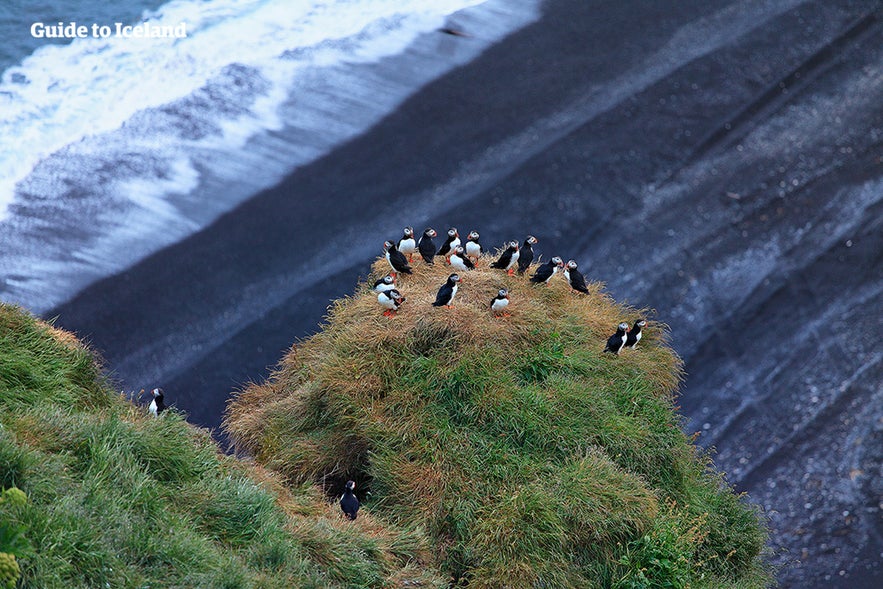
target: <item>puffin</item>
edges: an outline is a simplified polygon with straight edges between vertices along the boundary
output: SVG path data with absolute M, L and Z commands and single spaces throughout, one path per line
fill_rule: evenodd
M 494 315 L 497 316 L 501 315 L 507 317 L 511 315 L 506 310 L 510 301 L 508 291 L 505 289 L 500 289 L 495 297 L 490 301 L 490 307 Z
M 465 249 L 466 256 L 471 259 L 475 263 L 477 263 L 482 252 L 482 248 L 478 240 L 481 237 L 477 231 L 473 230 L 468 234 Z
M 458 284 L 462 279 L 455 273 L 449 276 L 445 284 L 441 286 L 437 294 L 436 300 L 432 304 L 432 306 L 439 307 L 444 306 L 450 308 L 454 298 L 458 289 Z
M 556 274 L 563 265 L 561 258 L 556 256 L 554 257 L 548 262 L 538 267 L 535 273 L 531 276 L 530 281 L 536 284 L 548 284 L 549 280 Z
M 388 274 L 382 278 L 375 281 L 374 285 L 372 289 L 375 292 L 382 292 L 392 290 L 396 288 L 395 279 L 392 274 Z
M 166 409 L 166 405 L 164 403 L 164 394 L 162 388 L 154 388 L 151 392 L 153 398 L 150 403 L 149 408 L 150 414 L 156 417 Z
M 534 258 L 534 253 L 531 246 L 539 242 L 533 235 L 528 235 L 520 249 L 520 255 L 518 261 L 518 274 L 521 275 L 528 269 Z
M 354 493 L 355 485 L 354 481 L 351 480 L 346 483 L 344 492 L 340 500 L 340 505 L 343 512 L 348 519 L 353 521 L 357 519 L 357 514 L 360 505 L 358 500 Z
M 511 275 L 514 274 L 514 269 L 520 257 L 519 246 L 517 241 L 510 241 L 507 248 L 502 253 L 497 261 L 491 263 L 491 267 L 494 268 L 506 270 L 507 274 Z
M 427 264 L 432 264 L 435 256 L 436 248 L 433 238 L 437 236 L 436 231 L 432 228 L 427 227 L 424 231 L 418 243 L 418 250 L 424 260 Z
M 588 294 L 588 288 L 584 276 L 577 269 L 578 265 L 576 261 L 572 260 L 569 260 L 566 265 L 564 271 L 564 275 L 571 287 L 575 290 L 582 293 Z
M 395 289 L 386 291 L 382 291 L 378 294 L 377 299 L 378 302 L 385 310 L 383 314 L 388 317 L 392 317 L 396 312 L 401 304 L 407 300 Z
M 625 347 L 635 349 L 642 336 L 642 328 L 646 326 L 646 322 L 644 319 L 640 319 L 635 322 L 633 327 L 628 333 L 625 345 Z
M 385 256 L 393 271 L 391 273 L 394 278 L 398 273 L 411 274 L 413 269 L 410 267 L 406 258 L 400 251 L 398 251 L 394 243 L 390 241 L 384 242 Z
M 417 243 L 414 237 L 414 232 L 413 228 L 409 226 L 404 228 L 403 233 L 403 237 L 397 242 L 397 249 L 403 254 L 408 256 L 408 261 L 411 262 L 413 255 L 417 250 Z
M 452 268 L 462 271 L 475 270 L 475 263 L 466 255 L 464 246 L 457 246 L 454 251 L 449 260 Z
M 448 235 L 445 242 L 439 249 L 436 255 L 445 256 L 446 261 L 453 252 L 456 247 L 460 245 L 459 233 L 455 227 L 453 227 L 448 230 L 447 235 Z
M 610 336 L 608 339 L 604 352 L 610 352 L 618 355 L 625 345 L 627 338 L 627 332 L 629 328 L 627 323 L 621 322 L 618 326 L 616 333 Z

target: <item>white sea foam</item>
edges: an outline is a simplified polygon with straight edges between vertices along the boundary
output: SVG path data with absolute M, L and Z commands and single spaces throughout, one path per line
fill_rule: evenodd
M 185 237 L 297 166 L 312 160 L 373 124 L 418 88 L 445 71 L 472 58 L 491 43 L 538 17 L 538 1 L 474 0 L 217 0 L 210 2 L 174 0 L 144 18 L 161 26 L 187 22 L 187 39 L 78 38 L 68 45 L 47 45 L 1 75 L 0 94 L 0 298 L 21 303 L 39 312 L 47 309 L 95 279 L 122 269 L 161 247 Z M 481 28 L 478 36 L 458 39 L 446 54 L 414 56 L 415 71 L 385 79 L 368 76 L 357 66 L 404 53 L 421 34 L 435 31 L 452 13 L 481 4 L 456 16 Z

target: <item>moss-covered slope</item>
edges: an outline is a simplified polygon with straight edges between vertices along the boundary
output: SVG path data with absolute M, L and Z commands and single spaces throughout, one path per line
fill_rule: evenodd
M 426 543 L 419 531 L 391 527 L 367 514 L 353 527 L 313 484 L 284 488 L 274 476 L 259 467 L 221 455 L 207 433 L 189 426 L 180 415 L 169 411 L 157 420 L 109 389 L 91 353 L 71 335 L 55 329 L 10 306 L 0 304 L 0 488 L 18 486 L 30 497 L 25 506 L 0 503 L 0 521 L 7 530 L 19 530 L 31 547 L 19 561 L 22 573 L 18 587 L 41 589 L 92 587 L 129 588 L 310 588 L 442 586 L 439 576 L 427 565 Z
M 457 583 L 471 587 L 763 587 L 768 579 L 760 557 L 766 532 L 756 510 L 734 494 L 681 430 L 674 401 L 681 368 L 677 355 L 665 344 L 664 326 L 651 321 L 638 348 L 616 356 L 601 353 L 607 337 L 621 320 L 636 320 L 642 313 L 616 304 L 593 283 L 589 295 L 577 295 L 560 277 L 543 287 L 489 268 L 486 256 L 477 270 L 465 273 L 453 309 L 431 307 L 436 292 L 451 270 L 439 261 L 432 267 L 417 262 L 414 276 L 400 276 L 399 290 L 408 298 L 395 317 L 385 318 L 367 284 L 353 296 L 333 303 L 323 332 L 292 348 L 268 383 L 249 387 L 230 404 L 225 426 L 241 448 L 292 484 L 321 481 L 326 488 L 338 490 L 348 477 L 359 482 L 369 512 L 403 526 L 423 525 L 429 530 L 440 565 Z M 494 318 L 488 304 L 501 286 L 511 291 L 511 318 Z M 375 264 L 376 277 L 387 273 L 386 261 Z

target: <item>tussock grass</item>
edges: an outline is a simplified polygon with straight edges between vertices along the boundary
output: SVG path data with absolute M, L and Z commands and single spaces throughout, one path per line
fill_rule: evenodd
M 426 536 L 416 527 L 398 527 L 368 515 L 355 524 L 344 520 L 335 506 L 313 485 L 286 487 L 276 475 L 258 465 L 222 455 L 208 433 L 188 425 L 182 415 L 171 410 L 157 419 L 110 390 L 92 353 L 71 335 L 51 327 L 10 306 L 0 304 L 0 483 L 3 489 L 18 485 L 30 498 L 28 504 L 15 510 L 0 503 L 0 521 L 21 529 L 34 550 L 19 559 L 22 575 L 19 587 L 39 589 L 102 587 L 144 589 L 151 587 L 262 588 L 441 587 L 441 578 L 430 565 Z
M 389 270 L 383 258 L 374 265 L 374 274 L 351 296 L 333 302 L 322 332 L 294 346 L 268 381 L 248 387 L 230 402 L 224 426 L 240 448 L 293 485 L 314 483 L 336 491 L 351 477 L 367 495 L 366 511 L 402 526 L 421 526 L 428 531 L 438 562 L 458 586 L 490 588 L 566 587 L 764 587 L 770 580 L 761 557 L 766 531 L 758 511 L 736 495 L 681 430 L 674 399 L 682 374 L 681 362 L 667 344 L 667 327 L 648 316 L 650 312 L 616 304 L 597 282 L 589 285 L 589 295 L 575 294 L 560 277 L 545 286 L 489 268 L 490 256 L 483 257 L 477 270 L 459 273 L 463 279 L 452 310 L 430 306 L 451 270 L 439 260 L 433 267 L 416 262 L 414 275 L 399 277 L 398 288 L 407 299 L 394 318 L 384 317 L 369 284 Z M 619 357 L 602 353 L 606 340 L 620 321 L 634 322 L 639 317 L 651 318 L 637 350 L 625 350 Z M 511 317 L 495 318 L 488 305 L 499 288 L 509 289 Z

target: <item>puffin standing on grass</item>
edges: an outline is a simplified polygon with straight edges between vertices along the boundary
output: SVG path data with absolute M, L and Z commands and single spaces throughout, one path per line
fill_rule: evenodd
M 357 513 L 359 509 L 359 502 L 354 493 L 355 485 L 354 481 L 351 480 L 346 483 L 344 492 L 340 500 L 340 505 L 343 512 L 348 519 L 354 521 L 357 517 Z
M 407 256 L 409 263 L 412 259 L 414 254 L 417 250 L 417 243 L 414 237 L 414 232 L 413 228 L 409 226 L 404 228 L 403 236 L 399 241 L 396 248 L 403 254 Z
M 478 240 L 480 236 L 477 231 L 473 230 L 468 234 L 465 249 L 466 256 L 471 259 L 473 263 L 477 264 L 478 261 L 482 252 L 482 248 Z
M 150 403 L 148 409 L 150 414 L 156 417 L 166 409 L 166 405 L 164 403 L 164 394 L 162 388 L 154 388 L 151 392 L 153 398 Z
M 454 251 L 454 252 L 450 257 L 449 261 L 452 267 L 453 268 L 464 272 L 475 269 L 475 265 L 471 259 L 466 254 L 463 246 L 457 246 Z
M 377 280 L 374 284 L 372 290 L 375 292 L 382 292 L 392 290 L 396 288 L 395 282 L 395 278 L 390 274 L 388 274 L 382 278 Z
M 495 298 L 491 300 L 490 307 L 494 315 L 507 317 L 511 315 L 506 310 L 510 301 L 508 291 L 505 289 L 500 289 Z
M 501 269 L 505 270 L 509 275 L 514 274 L 514 269 L 520 257 L 519 246 L 516 241 L 510 241 L 506 249 L 502 253 L 497 261 L 493 262 L 491 265 L 492 268 Z
M 386 291 L 382 291 L 378 294 L 377 301 L 385 309 L 383 315 L 389 317 L 393 316 L 401 305 L 406 299 L 395 289 Z
M 576 261 L 570 259 L 564 269 L 564 275 L 571 287 L 575 290 L 582 293 L 588 294 L 588 288 L 584 276 L 577 269 L 578 265 Z
M 436 247 L 433 238 L 437 236 L 437 234 L 435 230 L 431 228 L 426 228 L 418 243 L 418 250 L 424 260 L 427 264 L 433 264 L 436 250 Z
M 462 279 L 455 273 L 449 276 L 445 284 L 441 286 L 437 294 L 436 300 L 432 304 L 432 306 L 439 307 L 444 306 L 450 309 L 458 288 L 458 284 Z
M 563 265 L 561 258 L 556 256 L 554 257 L 548 262 L 538 267 L 535 273 L 531 276 L 530 281 L 536 284 L 548 284 L 549 280 L 556 274 Z
M 520 255 L 518 261 L 518 274 L 521 275 L 528 269 L 534 258 L 534 253 L 531 246 L 539 242 L 533 235 L 528 235 L 520 249 Z
M 455 248 L 461 244 L 457 228 L 453 227 L 448 230 L 445 243 L 441 246 L 436 255 L 441 256 L 445 256 L 447 263 L 450 255 L 454 252 Z
M 625 347 L 635 349 L 642 336 L 642 328 L 647 325 L 645 319 L 639 319 L 634 324 L 633 328 L 628 332 Z
M 622 321 L 618 326 L 616 333 L 610 336 L 608 339 L 604 352 L 609 352 L 618 355 L 625 345 L 627 338 L 628 324 Z
M 394 243 L 390 241 L 384 242 L 385 256 L 393 271 L 391 273 L 393 277 L 397 277 L 397 273 L 412 274 L 412 268 L 410 267 L 406 258 L 396 247 Z

